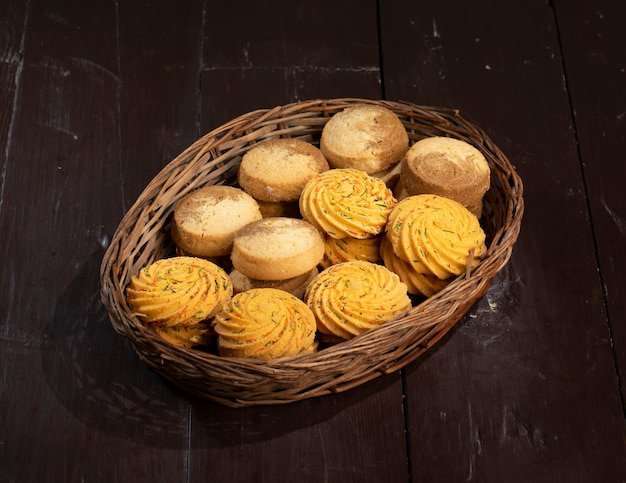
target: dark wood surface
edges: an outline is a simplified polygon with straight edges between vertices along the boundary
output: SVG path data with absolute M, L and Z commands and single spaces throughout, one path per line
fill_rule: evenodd
M 0 482 L 197 482 L 401 482 L 626 482 L 626 435 L 623 376 L 626 365 L 626 199 L 623 192 L 626 151 L 626 3 L 616 0 L 534 0 L 510 2 L 273 0 L 264 2 L 3 0 L 0 5 L 0 217 L 2 270 L 0 281 Z M 200 135 L 245 112 L 300 100 L 335 97 L 382 98 L 458 108 L 466 118 L 483 127 L 516 166 L 524 181 L 526 207 L 522 231 L 510 262 L 486 294 L 436 347 L 404 369 L 341 394 L 274 407 L 229 408 L 191 397 L 146 368 L 127 341 L 114 332 L 100 303 L 98 271 L 103 254 L 120 218 L 155 174 Z

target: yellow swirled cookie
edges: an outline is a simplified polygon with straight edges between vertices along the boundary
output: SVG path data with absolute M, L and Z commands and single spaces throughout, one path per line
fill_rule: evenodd
M 363 261 L 353 261 L 334 265 L 324 270 L 311 282 L 305 294 L 305 301 L 311 309 L 317 321 L 317 328 L 320 333 L 335 336 L 343 340 L 347 340 L 380 325 L 405 312 L 411 308 L 411 301 L 407 294 L 407 288 L 397 275 L 381 265 Z
M 443 280 L 462 274 L 466 271 L 471 257 L 471 266 L 476 265 L 486 250 L 484 233 L 477 218 L 469 210 L 459 203 L 450 199 L 435 195 L 414 195 L 406 198 L 399 202 L 390 215 L 386 235 L 398 257 L 412 265 L 418 273 L 429 273 Z
M 416 269 L 417 263 L 413 265 L 399 258 L 394 252 L 390 242 L 386 237 L 382 237 L 380 244 L 380 252 L 384 265 L 399 276 L 401 281 L 406 284 L 408 293 L 415 295 L 421 295 L 429 297 L 439 292 L 448 285 L 450 279 L 442 280 L 433 275 L 424 267 L 419 271 Z
M 316 325 L 314 316 L 308 306 L 300 299 L 282 290 L 270 288 L 257 288 L 236 294 L 214 318 L 214 329 L 218 336 L 218 349 L 220 355 L 225 356 L 268 360 L 316 351 L 315 339 Z
M 361 239 L 350 237 L 338 239 L 325 235 L 324 238 L 325 254 L 321 264 L 325 268 L 335 264 L 349 261 L 360 260 L 378 263 L 381 259 L 379 247 L 383 236 L 378 236 L 371 238 Z
M 343 238 L 347 236 L 361 239 L 374 237 L 383 231 L 389 214 L 395 205 L 396 201 L 391 191 L 381 179 L 369 175 L 361 170 L 348 168 L 329 170 L 318 175 L 307 183 L 302 192 L 299 203 L 303 218 L 325 233 L 334 238 Z
M 221 268 L 208 260 L 192 257 L 181 256 L 163 259 L 141 269 L 138 275 L 134 276 L 126 290 L 128 303 L 132 309 L 144 322 L 161 326 L 191 326 L 211 318 L 232 295 L 233 289 L 227 273 Z

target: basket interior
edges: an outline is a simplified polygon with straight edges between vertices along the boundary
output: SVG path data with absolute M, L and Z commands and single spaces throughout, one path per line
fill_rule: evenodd
M 442 337 L 486 291 L 491 280 L 507 263 L 519 232 L 523 211 L 522 182 L 511 163 L 482 130 L 466 120 L 454 109 L 417 106 L 411 103 L 358 99 L 337 99 L 300 102 L 245 114 L 206 134 L 172 161 L 151 181 L 121 221 L 104 256 L 101 268 L 101 296 L 115 330 L 129 338 L 140 357 L 160 374 L 195 395 L 232 406 L 282 403 L 344 390 L 383 374 L 397 370 L 418 357 Z M 140 269 L 158 259 L 173 255 L 175 247 L 169 233 L 171 216 L 177 201 L 199 187 L 214 184 L 235 184 L 238 165 L 245 152 L 264 140 L 282 137 L 300 138 L 318 145 L 323 127 L 331 116 L 347 107 L 362 103 L 380 104 L 394 111 L 406 128 L 411 144 L 428 136 L 450 136 L 471 143 L 484 154 L 491 168 L 491 187 L 485 197 L 481 224 L 486 233 L 488 249 L 484 259 L 466 276 L 459 277 L 440 293 L 415 305 L 407 314 L 353 339 L 315 353 L 270 361 L 224 358 L 197 350 L 174 347 L 146 329 L 126 304 L 124 291 L 130 280 Z

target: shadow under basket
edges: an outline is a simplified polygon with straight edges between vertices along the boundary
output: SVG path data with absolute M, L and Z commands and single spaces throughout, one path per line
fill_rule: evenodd
M 410 103 L 349 98 L 305 101 L 247 113 L 206 134 L 169 163 L 148 185 L 121 221 L 104 256 L 101 267 L 101 298 L 116 331 L 129 339 L 139 356 L 156 372 L 193 395 L 234 407 L 267 404 L 278 404 L 345 391 L 382 375 L 392 373 L 412 362 L 438 342 L 487 290 L 493 278 L 507 263 L 519 233 L 523 214 L 523 184 L 514 167 L 483 130 L 464 119 L 456 109 L 418 106 Z M 407 313 L 357 337 L 314 353 L 267 361 L 221 357 L 208 352 L 174 346 L 147 329 L 132 312 L 125 299 L 125 288 L 141 268 L 158 259 L 174 255 L 175 248 L 169 233 L 171 218 L 175 204 L 191 191 L 206 185 L 235 184 L 238 165 L 245 152 L 264 140 L 276 138 L 300 138 L 318 145 L 323 127 L 334 114 L 357 104 L 374 104 L 383 106 L 395 112 L 406 128 L 411 144 L 425 137 L 446 136 L 463 140 L 473 145 L 484 154 L 491 168 L 491 187 L 485 197 L 481 224 L 487 235 L 487 253 L 475 268 L 451 282 L 443 291 L 417 304 Z

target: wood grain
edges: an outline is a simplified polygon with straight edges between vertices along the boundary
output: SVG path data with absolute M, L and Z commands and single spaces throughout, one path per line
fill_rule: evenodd
M 626 36 L 621 19 L 626 17 L 626 6 L 623 2 L 603 1 L 590 5 L 580 1 L 572 2 L 557 2 L 556 8 L 559 31 L 563 40 L 563 56 L 567 77 L 568 90 L 570 94 L 579 149 L 590 212 L 590 220 L 593 226 L 602 284 L 610 330 L 605 337 L 612 337 L 616 353 L 619 374 L 622 379 L 626 368 L 626 329 L 621 322 L 626 314 L 626 304 L 623 295 L 626 291 L 626 282 L 622 272 L 626 264 L 626 254 L 623 249 L 626 238 L 626 199 L 623 193 L 623 154 L 626 148 L 626 95 L 623 90 L 626 83 L 626 55 L 624 48 Z
M 626 204 L 622 195 L 625 97 L 624 4 L 615 0 L 498 2 L 318 1 L 217 2 L 209 0 L 112 2 L 108 1 L 4 0 L 0 5 L 0 255 L 0 481 L 311 481 L 464 481 L 549 482 L 626 481 L 626 434 L 622 377 L 626 363 L 626 330 L 623 326 Z M 403 370 L 342 393 L 286 405 L 233 409 L 193 398 L 150 371 L 125 339 L 114 332 L 99 299 L 98 265 L 117 224 L 151 178 L 200 135 L 245 112 L 299 100 L 345 96 L 388 99 L 459 108 L 464 116 L 484 128 L 514 163 L 525 182 L 526 208 L 522 231 L 509 265 L 497 278 L 487 294 L 435 348 Z
M 231 2 L 219 5 L 211 3 L 205 13 L 205 30 L 202 75 L 202 127 L 205 132 L 238 115 L 261 108 L 266 108 L 306 99 L 349 97 L 381 98 L 376 8 L 373 0 L 337 2 L 326 0 L 315 2 L 280 0 L 271 4 Z
M 452 105 L 485 128 L 515 164 L 525 182 L 525 213 L 522 232 L 509 266 L 447 342 L 406 372 L 412 473 L 427 480 L 460 481 L 552 481 L 563 478 L 572 481 L 587 481 L 600 474 L 608 481 L 624 473 L 626 459 L 608 456 L 610 447 L 621 446 L 625 435 L 612 351 L 594 251 L 594 237 L 588 216 L 584 186 L 567 92 L 554 13 L 544 2 L 529 2 L 512 6 L 494 2 L 458 8 L 456 16 L 444 15 L 450 2 L 417 8 L 409 2 L 397 2 L 393 5 L 385 3 L 381 13 L 385 75 L 394 81 L 385 82 L 387 97 L 402 97 L 415 102 Z M 390 46 L 401 44 L 414 55 L 410 64 Z M 597 410 L 581 419 L 581 411 L 590 404 Z M 433 435 L 426 441 L 421 434 Z
M 92 480 L 121 481 L 133 473 L 149 480 L 176 480 L 187 459 L 188 396 L 174 390 L 146 369 L 126 343 L 113 332 L 99 301 L 98 269 L 102 254 L 132 192 L 124 194 L 123 172 L 121 152 L 153 153 L 139 129 L 131 138 L 136 145 L 121 140 L 120 121 L 134 108 L 133 83 L 120 77 L 120 27 L 115 3 L 47 2 L 29 2 L 20 24 L 26 25 L 18 90 L 5 174 L 6 184 L 1 222 L 4 231 L 11 234 L 2 246 L 5 261 L 2 292 L 12 294 L 8 305 L 3 304 L 3 362 L 3 382 L 0 465 L 4 481 L 71 481 Z M 150 120 L 155 129 L 170 129 L 173 123 L 162 117 L 160 108 Z M 134 162 L 135 170 L 145 163 L 144 177 L 150 174 L 150 163 Z M 140 75 L 142 84 L 149 78 L 147 71 Z

